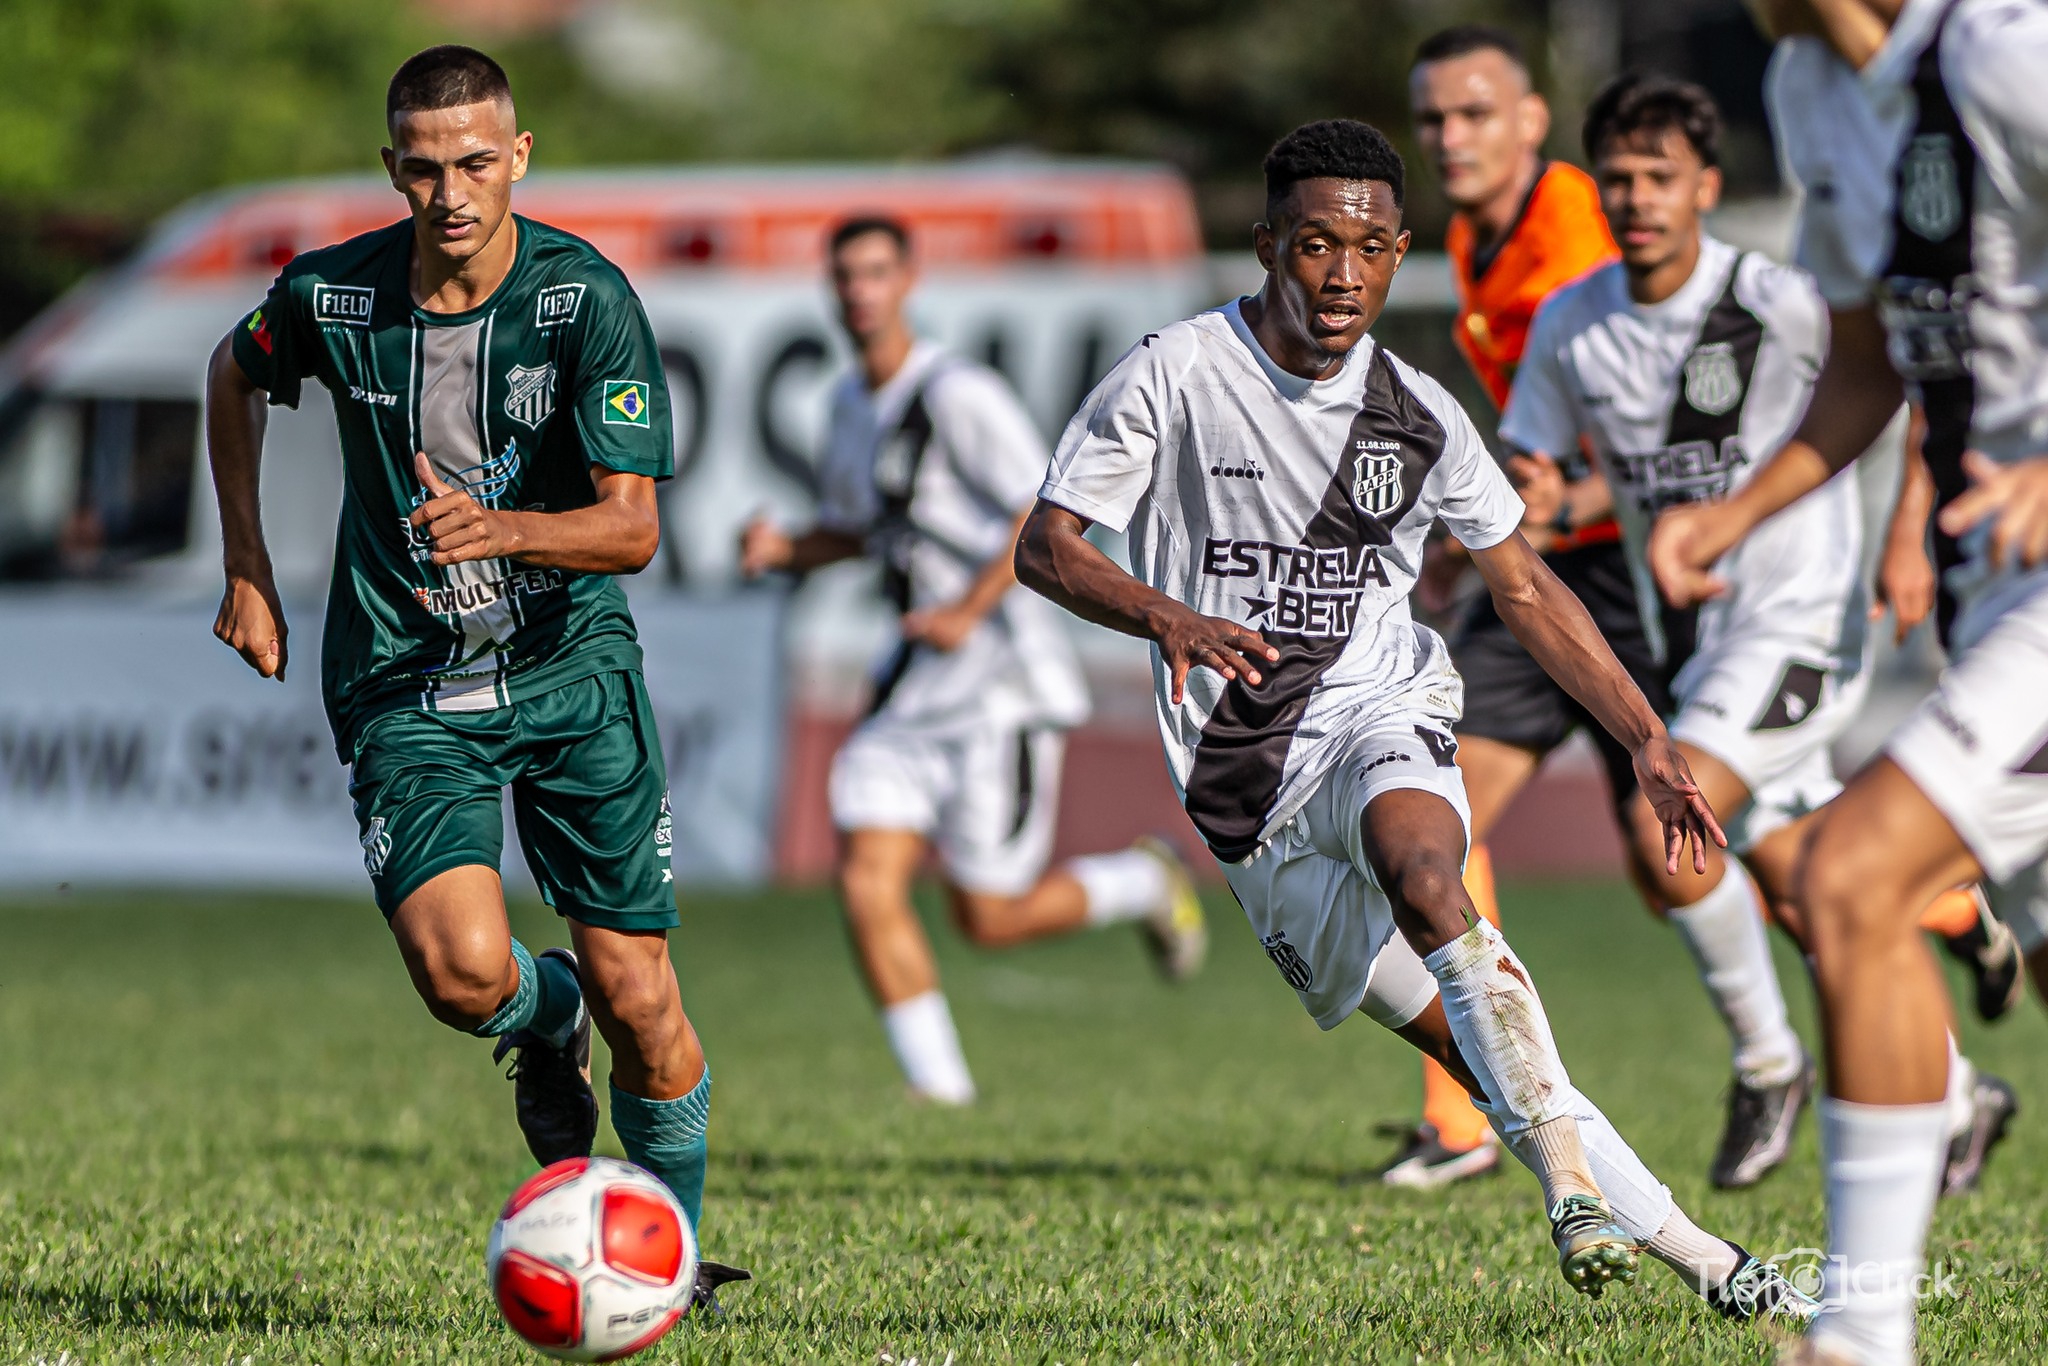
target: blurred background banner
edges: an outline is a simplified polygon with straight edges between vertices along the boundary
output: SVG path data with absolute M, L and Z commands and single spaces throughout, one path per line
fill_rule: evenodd
M 294 603 L 287 681 L 265 682 L 211 636 L 211 604 L 73 592 L 0 597 L 0 887 L 45 888 L 61 884 L 247 885 L 368 892 L 356 824 L 319 700 L 320 613 L 317 600 Z M 704 600 L 676 594 L 637 595 L 634 606 L 646 649 L 646 678 L 667 753 L 679 882 L 757 884 L 770 874 L 783 727 L 779 680 L 781 596 L 763 592 Z M 531 886 L 508 826 L 506 876 Z

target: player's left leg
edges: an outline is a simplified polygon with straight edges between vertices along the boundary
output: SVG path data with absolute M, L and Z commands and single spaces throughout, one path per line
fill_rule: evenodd
M 700 1042 L 684 1012 L 666 934 L 678 924 L 671 860 L 673 837 L 665 763 L 650 699 L 639 673 L 619 671 L 572 683 L 521 704 L 518 710 L 526 765 L 512 785 L 515 823 L 528 863 L 548 903 L 569 921 L 590 1014 L 614 1054 L 609 1087 L 613 1125 L 630 1160 L 652 1172 L 672 1190 L 700 1236 L 712 1080 Z M 737 1274 L 712 1262 L 699 1274 L 698 1297 L 715 1309 L 712 1289 Z
M 1190 875 L 1176 853 L 1162 840 L 1146 838 L 1121 851 L 1075 857 L 1046 872 L 1055 832 L 1066 736 L 1062 730 L 1040 726 L 965 735 L 954 742 L 960 771 L 952 798 L 941 814 L 937 833 L 951 910 L 963 934 L 978 947 L 996 949 L 1089 928 L 1136 923 L 1164 976 L 1182 980 L 1197 970 L 1206 952 L 1206 924 Z

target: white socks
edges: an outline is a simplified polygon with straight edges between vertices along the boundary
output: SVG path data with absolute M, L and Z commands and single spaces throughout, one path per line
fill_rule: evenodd
M 1865 1366 L 1910 1366 L 1913 1360 L 1915 1291 L 1924 1266 L 1925 1241 L 1942 1175 L 1948 1135 L 1947 1103 L 1894 1106 L 1865 1105 L 1824 1096 L 1818 1103 L 1829 1220 L 1829 1256 L 1825 1271 L 1824 1310 L 1809 1335 L 1817 1346 Z
M 927 1098 L 944 1104 L 965 1105 L 975 1100 L 975 1090 L 944 994 L 935 989 L 882 1010 L 882 1023 L 894 1053 L 910 1086 Z
M 1946 1037 L 1948 1053 L 1948 1080 L 1944 1104 L 1947 1117 L 1947 1138 L 1952 1138 L 1975 1123 L 1975 1085 L 1977 1074 L 1974 1065 L 1959 1052 L 1956 1038 L 1951 1031 Z
M 1159 859 L 1133 848 L 1112 853 L 1075 857 L 1063 866 L 1081 885 L 1087 901 L 1087 923 L 1093 927 L 1146 918 L 1164 907 L 1170 894 L 1168 873 Z
M 1805 1056 L 1802 1044 L 1791 1026 L 1772 960 L 1762 910 L 1749 876 L 1733 864 L 1726 864 L 1721 879 L 1698 903 L 1669 911 L 1668 918 L 1696 962 L 1702 982 L 1732 1036 L 1734 1069 L 1741 1082 L 1756 1087 L 1783 1085 L 1800 1071 Z
M 1576 1128 L 1572 1109 L 1576 1096 L 1557 1051 L 1541 1004 L 1525 968 L 1492 925 L 1483 921 L 1422 960 L 1436 980 L 1452 1037 L 1489 1098 L 1498 1130 L 1543 1182 L 1546 1207 L 1565 1194 L 1598 1194 Z

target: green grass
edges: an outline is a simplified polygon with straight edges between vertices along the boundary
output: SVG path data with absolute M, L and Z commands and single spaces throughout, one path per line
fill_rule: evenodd
M 691 897 L 675 955 L 718 1079 L 705 1235 L 710 1254 L 752 1266 L 760 1280 L 730 1293 L 725 1324 L 682 1326 L 650 1356 L 661 1361 L 1215 1361 L 1769 1361 L 1770 1342 L 1712 1317 L 1661 1267 L 1598 1305 L 1571 1297 L 1555 1274 L 1532 1180 L 1518 1171 L 1437 1196 L 1388 1191 L 1358 1179 L 1388 1148 L 1372 1126 L 1410 1113 L 1419 1087 L 1405 1047 L 1361 1018 L 1324 1037 L 1300 1011 L 1225 899 L 1210 970 L 1188 990 L 1159 986 L 1124 931 L 982 957 L 939 935 L 951 996 L 985 1099 L 967 1114 L 908 1107 L 825 896 Z M 530 1169 L 486 1045 L 435 1026 L 418 1006 L 370 905 L 269 898 L 228 900 L 139 895 L 64 898 L 0 909 L 0 1361 L 531 1361 L 494 1316 L 480 1271 L 487 1228 L 505 1194 Z M 1675 945 L 1617 886 L 1512 887 L 1509 930 L 1535 973 L 1571 1069 L 1701 1223 L 1770 1252 L 1818 1242 L 1823 1218 L 1810 1125 L 1791 1164 L 1755 1193 L 1710 1194 L 1702 1174 L 1718 1127 L 1725 1044 Z M 1975 1197 L 1942 1207 L 1931 1249 L 1961 1270 L 1962 1294 L 1922 1316 L 1927 1360 L 2039 1360 L 2048 1325 L 2041 1284 L 2042 1139 L 2029 1113 Z M 1996 1030 L 1969 1029 L 1969 1049 L 2040 1107 L 2048 1096 L 2043 1015 L 2032 1002 Z M 536 906 L 514 915 L 529 943 L 561 942 L 559 923 Z M 1785 975 L 1803 1016 L 1808 996 L 1788 958 Z

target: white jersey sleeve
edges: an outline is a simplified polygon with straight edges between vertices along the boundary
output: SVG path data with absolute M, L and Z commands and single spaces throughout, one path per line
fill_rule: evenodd
M 1439 471 L 1444 482 L 1438 515 L 1453 536 L 1469 549 L 1482 551 L 1502 543 L 1519 528 L 1525 510 L 1522 502 L 1465 411 L 1439 383 L 1402 363 L 1402 377 L 1441 423 L 1447 440 Z
M 1499 430 L 1501 440 L 1508 446 L 1524 452 L 1541 453 L 1556 459 L 1567 459 L 1579 452 L 1582 423 L 1566 375 L 1562 348 L 1568 338 L 1559 318 L 1558 298 L 1555 294 L 1535 314 L 1521 362 L 1517 368 Z
M 1795 36 L 1778 42 L 1766 73 L 1766 102 L 1782 168 L 1801 194 L 1793 260 L 1810 275 L 1829 306 L 1845 309 L 1866 307 L 1890 237 L 1891 191 L 1885 172 L 1896 156 L 1899 133 L 1879 116 L 1854 72 L 1819 37 Z
M 1066 426 L 1038 496 L 1118 532 L 1126 531 L 1135 510 L 1152 486 L 1156 457 L 1172 423 L 1174 380 L 1182 366 L 1174 364 L 1162 335 L 1149 335 L 1117 362 Z
M 2035 0 L 2008 0 L 1959 7 L 1943 40 L 1941 57 L 1945 85 L 1959 96 L 1959 107 L 1994 183 L 2009 201 L 2031 200 L 2048 170 L 2048 100 L 2042 97 L 2043 74 L 2048 71 L 2048 7 Z M 2022 189 L 2022 180 L 2034 182 Z
M 978 365 L 959 364 L 950 368 L 933 384 L 927 400 L 935 428 L 943 434 L 961 480 L 988 502 L 1013 517 L 1028 510 L 1048 470 L 1050 449 L 1012 388 L 997 372 Z

